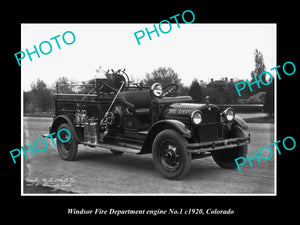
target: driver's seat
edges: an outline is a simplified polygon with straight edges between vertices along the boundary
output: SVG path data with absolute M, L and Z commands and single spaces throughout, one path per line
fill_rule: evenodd
M 150 113 L 151 100 L 150 91 L 148 90 L 144 91 L 130 91 L 120 92 L 118 97 L 121 103 L 128 107 L 130 111 L 134 113 L 136 116 L 149 115 Z
M 150 91 L 148 90 L 146 91 L 132 91 L 120 92 L 118 97 L 119 97 L 120 102 L 126 107 L 124 108 L 129 108 L 129 113 L 130 114 L 126 115 L 137 121 L 136 130 L 141 131 L 145 130 L 144 131 L 149 129 L 151 125 L 151 117 L 150 112 L 151 100 Z

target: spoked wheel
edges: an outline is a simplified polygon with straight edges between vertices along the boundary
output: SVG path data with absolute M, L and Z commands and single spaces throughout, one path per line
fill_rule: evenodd
M 176 145 L 172 140 L 166 140 L 162 142 L 160 148 L 159 158 L 161 162 L 163 167 L 167 170 L 173 172 L 177 170 L 179 168 L 181 161 L 180 155 L 179 155 L 177 150 Z
M 191 154 L 187 152 L 187 143 L 186 139 L 181 136 L 178 132 L 174 130 L 169 129 L 163 131 L 158 134 L 154 141 L 152 151 L 154 165 L 157 171 L 164 177 L 168 179 L 177 179 L 177 180 L 181 179 L 189 172 L 191 165 Z
M 60 125 L 57 131 L 56 141 L 57 145 L 57 147 L 60 157 L 64 160 L 72 161 L 75 160 L 77 154 L 78 148 L 78 144 L 75 138 L 74 139 L 74 135 L 72 132 L 70 126 L 66 123 L 64 123 Z

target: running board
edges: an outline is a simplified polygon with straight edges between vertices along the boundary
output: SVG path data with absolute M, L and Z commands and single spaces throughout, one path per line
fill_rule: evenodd
M 118 151 L 132 153 L 138 154 L 142 151 L 141 150 L 142 147 L 136 145 L 128 144 L 121 144 L 124 146 L 118 146 L 105 143 L 98 143 L 96 144 L 88 142 L 79 142 L 79 144 L 82 144 L 95 147 L 99 147 L 113 150 Z M 46 138 L 50 138 L 49 134 L 42 134 L 43 137 L 49 136 Z
M 104 148 L 117 151 L 132 153 L 139 154 L 142 148 L 134 145 L 118 146 L 104 143 L 99 143 L 95 144 L 88 142 L 80 142 L 80 144 L 88 145 L 91 146 Z

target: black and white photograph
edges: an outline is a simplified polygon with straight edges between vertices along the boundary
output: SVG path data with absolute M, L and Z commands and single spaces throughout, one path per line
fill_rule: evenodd
M 194 23 L 192 10 L 186 10 L 174 19 L 171 14 L 162 19 L 161 23 L 79 23 L 21 23 L 21 49 L 16 56 L 16 66 L 21 63 L 22 135 L 22 150 L 11 152 L 12 164 L 17 158 L 21 158 L 21 195 L 26 196 L 90 196 L 132 195 L 143 196 L 273 196 L 277 195 L 276 138 L 276 83 L 280 81 L 276 72 L 291 74 L 296 66 L 291 62 L 281 62 L 281 68 L 277 68 L 277 23 Z M 286 138 L 286 148 L 292 148 L 293 139 Z
M 297 34 L 296 5 L 289 2 L 269 3 L 251 1 L 235 3 L 236 2 L 200 2 L 195 6 L 163 2 L 113 3 L 113 8 L 106 2 L 60 2 L 32 4 L 34 2 L 4 6 L 2 37 L 3 61 L 1 118 L 3 134 L 3 164 L 2 193 L 7 196 L 3 201 L 3 219 L 23 218 L 22 223 L 67 222 L 111 222 L 118 218 L 123 224 L 128 216 L 129 222 L 169 219 L 212 223 L 216 219 L 222 223 L 226 220 L 268 222 L 279 219 L 291 220 L 297 216 L 296 197 L 298 163 L 297 140 L 298 127 L 297 60 Z

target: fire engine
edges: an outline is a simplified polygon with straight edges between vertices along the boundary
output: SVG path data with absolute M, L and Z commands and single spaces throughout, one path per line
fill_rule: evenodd
M 184 178 L 190 170 L 192 160 L 211 156 L 218 165 L 223 168 L 237 168 L 234 159 L 245 156 L 247 152 L 247 146 L 250 141 L 250 134 L 246 135 L 247 125 L 243 119 L 236 115 L 234 108 L 228 108 L 223 111 L 216 105 L 209 102 L 209 96 L 203 104 L 195 103 L 190 96 L 181 96 L 177 93 L 178 85 L 173 83 L 164 87 L 159 83 L 155 83 L 150 87 L 135 83 L 129 82 L 128 76 L 124 69 L 116 71 L 110 70 L 106 72 L 107 79 L 97 78 L 87 84 L 58 84 L 54 102 L 54 114 L 53 121 L 49 129 L 50 134 L 61 129 L 60 138 L 56 138 L 58 153 L 63 160 L 76 160 L 79 144 L 92 147 L 98 147 L 109 149 L 113 154 L 120 155 L 126 152 L 140 155 L 147 154 L 152 154 L 154 166 L 160 175 L 167 179 L 178 180 Z

